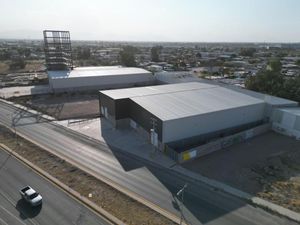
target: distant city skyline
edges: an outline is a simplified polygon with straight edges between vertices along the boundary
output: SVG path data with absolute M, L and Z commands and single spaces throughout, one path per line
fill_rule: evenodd
M 254 0 L 250 1 L 238 0 L 136 0 L 91 0 L 87 1 L 55 0 L 50 1 L 42 0 L 0 0 L 0 13 L 1 17 L 0 24 L 0 38 L 29 39 L 42 39 L 42 31 L 47 29 L 70 30 L 72 40 L 132 41 L 181 42 L 275 42 L 279 43 L 286 42 L 300 42 L 300 0 Z

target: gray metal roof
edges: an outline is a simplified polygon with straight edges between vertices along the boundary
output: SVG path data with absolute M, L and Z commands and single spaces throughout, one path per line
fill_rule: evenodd
M 153 75 L 148 71 L 144 69 L 132 67 L 109 66 L 103 66 L 105 67 L 79 67 L 72 69 L 74 70 L 56 71 L 48 71 L 48 76 L 52 79 L 73 78 L 82 77 L 103 76 L 116 76 L 125 75 L 140 74 L 144 74 Z
M 287 99 L 282 98 L 266 94 L 257 92 L 242 88 L 231 85 L 227 85 L 223 87 L 242 93 L 262 100 L 268 104 L 274 106 L 297 106 L 298 104 L 298 102 Z
M 249 96 L 263 100 L 269 105 L 278 107 L 278 106 L 282 107 L 287 106 L 298 106 L 298 102 L 287 99 L 282 98 L 262 93 L 257 92 L 243 88 L 233 85 L 223 83 L 212 80 L 203 79 L 199 79 L 199 82 L 204 83 L 221 86 L 222 87 L 227 88 L 234 91 L 239 92 L 243 94 L 249 95 Z
M 300 107 L 291 107 L 287 108 L 280 108 L 276 110 L 284 112 L 295 115 L 296 116 L 300 116 Z
M 211 88 L 215 88 L 219 86 L 202 83 L 196 82 L 190 82 L 188 83 L 183 83 L 173 84 L 161 85 L 142 87 L 133 88 L 119 89 L 113 90 L 99 91 L 102 93 L 108 96 L 113 99 L 120 99 L 136 97 L 141 96 L 145 96 L 161 94 L 177 92 L 202 89 Z
M 195 88 L 191 90 L 180 91 L 171 93 L 158 94 L 145 96 L 135 97 L 129 98 L 133 101 L 141 106 L 151 113 L 159 118 L 164 121 L 176 119 L 214 112 L 224 110 L 246 106 L 258 104 L 264 104 L 264 101 L 259 99 L 218 86 L 213 86 L 213 85 L 209 88 L 201 88 L 202 84 L 198 83 L 200 88 Z

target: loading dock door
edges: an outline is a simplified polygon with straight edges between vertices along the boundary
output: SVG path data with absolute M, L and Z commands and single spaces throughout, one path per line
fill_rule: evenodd
M 156 147 L 158 147 L 158 135 L 153 128 L 152 130 L 151 128 L 150 132 L 150 136 L 151 144 L 155 146 Z

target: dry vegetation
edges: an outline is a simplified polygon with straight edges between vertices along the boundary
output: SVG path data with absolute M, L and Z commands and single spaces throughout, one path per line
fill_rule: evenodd
M 49 153 L 28 141 L 19 137 L 18 138 L 18 145 L 16 139 L 13 133 L 4 127 L 0 125 L 0 143 L 4 144 L 25 158 L 50 174 L 82 195 L 86 197 L 91 193 L 93 197 L 89 199 L 98 205 L 127 224 L 134 225 L 153 225 L 174 224 L 173 222 L 162 216 L 149 208 L 125 195 L 90 175 L 54 155 Z
M 297 212 L 300 212 L 300 150 L 292 152 L 273 157 L 268 160 L 264 165 L 258 165 L 255 169 L 260 176 L 260 180 L 259 180 L 263 187 L 262 191 L 256 195 L 265 199 Z
M 10 69 L 10 65 L 11 61 L 9 60 L 5 60 L 7 61 L 1 61 L 0 64 L 0 74 L 14 73 L 25 72 L 36 71 L 40 71 L 45 69 L 44 62 L 44 60 L 30 60 L 26 61 L 26 65 L 25 68 L 21 69 L 13 70 Z
M 230 185 L 243 191 L 247 192 L 294 211 L 300 212 L 300 142 L 292 138 L 270 131 L 247 141 L 243 143 L 237 144 L 221 151 L 219 151 L 195 160 L 183 165 L 187 168 L 193 171 L 208 177 Z
M 53 95 L 48 95 L 26 96 L 10 99 L 16 103 L 17 103 L 51 116 L 58 120 L 77 119 L 94 118 L 99 117 L 99 102 L 97 92 L 87 92 L 85 93 L 61 93 Z
M 0 62 L 0 75 L 3 74 L 4 74 L 8 73 L 9 69 L 9 64 L 5 62 Z

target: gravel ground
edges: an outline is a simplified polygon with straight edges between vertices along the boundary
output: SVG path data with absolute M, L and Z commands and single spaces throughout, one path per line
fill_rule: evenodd
M 175 224 L 166 218 L 140 203 L 132 199 L 104 183 L 67 162 L 47 152 L 24 139 L 19 137 L 17 142 L 14 134 L 4 127 L 0 125 L 0 142 L 4 144 L 25 158 L 50 174 L 82 195 L 88 197 L 91 192 L 92 198 L 89 199 L 110 213 L 129 225 L 160 225 Z
M 295 211 L 300 212 L 300 141 L 270 131 L 270 132 L 254 138 L 244 143 L 239 144 L 200 158 L 185 164 L 183 166 L 195 172 L 197 172 L 207 177 L 220 181 L 247 192 L 263 198 L 277 204 Z
M 98 96 L 94 93 L 83 93 L 81 94 L 66 94 L 46 95 L 42 95 L 26 97 L 22 97 L 11 99 L 15 102 L 36 110 L 43 113 L 51 116 L 59 120 L 75 119 L 88 118 L 92 118 L 99 117 L 99 103 Z

